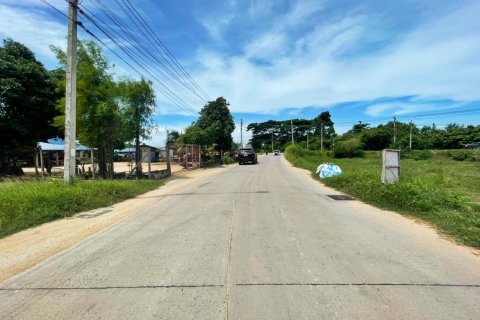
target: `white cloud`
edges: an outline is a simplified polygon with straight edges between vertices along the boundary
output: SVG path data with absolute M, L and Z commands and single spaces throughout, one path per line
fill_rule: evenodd
M 410 101 L 397 101 L 385 102 L 373 104 L 367 107 L 364 114 L 374 117 L 379 117 L 387 115 L 400 116 L 414 113 L 432 111 L 449 110 L 453 109 L 462 105 L 461 103 L 452 103 L 445 106 L 440 107 L 436 101 L 424 101 L 416 99 Z
M 47 5 L 38 0 L 20 0 L 22 1 L 16 0 L 2 0 L 1 2 L 6 5 L 13 6 L 19 6 L 27 8 L 38 7 L 46 7 Z M 66 8 L 68 5 L 66 1 L 64 0 L 48 0 L 48 3 L 60 9 L 62 8 Z
M 275 5 L 279 3 L 275 1 L 253 0 L 250 4 L 249 9 L 249 13 L 252 18 L 259 18 L 267 16 L 271 14 L 274 11 Z
M 232 20 L 234 16 L 233 14 L 227 14 L 222 16 L 209 19 L 199 19 L 200 22 L 203 26 L 209 33 L 212 38 L 218 41 L 222 40 L 224 30 L 229 24 Z
M 245 54 L 247 58 L 264 59 L 273 60 L 280 56 L 285 52 L 286 46 L 287 38 L 285 34 L 279 33 L 269 33 L 263 35 L 247 45 L 245 49 Z
M 44 60 L 55 61 L 55 56 L 49 48 L 49 44 L 63 48 L 66 48 L 66 36 L 67 30 L 65 25 L 47 19 L 39 11 L 35 10 L 25 11 L 27 10 L 16 10 L 10 7 L 4 5 L 0 5 L 0 37 L 5 38 L 10 38 L 24 44 L 37 54 L 41 56 Z
M 278 28 L 261 34 L 247 44 L 243 55 L 226 57 L 213 51 L 203 51 L 198 60 L 203 64 L 203 72 L 193 75 L 207 91 L 227 97 L 231 102 L 231 109 L 235 112 L 274 112 L 278 109 L 292 107 L 301 108 L 308 105 L 327 105 L 343 101 L 370 100 L 386 96 L 418 95 L 425 98 L 442 97 L 457 100 L 480 100 L 480 91 L 477 87 L 480 82 L 480 64 L 477 59 L 480 54 L 480 25 L 476 15 L 480 10 L 480 3 L 475 3 L 452 12 L 431 22 L 425 23 L 382 50 L 368 54 L 347 55 L 369 38 L 371 33 L 375 35 L 381 22 L 369 16 L 346 15 L 331 27 L 320 26 L 296 40 L 288 38 L 288 32 Z M 252 57 L 269 58 L 270 65 L 256 64 Z M 380 116 L 382 109 L 378 107 L 369 111 Z M 271 50 L 261 50 L 271 44 Z M 290 16 L 300 14 L 293 11 Z M 289 50 L 288 43 L 294 48 Z M 426 106 L 419 104 L 418 109 Z
M 329 22 L 329 1 L 305 0 L 291 0 L 291 11 L 281 16 L 274 17 L 277 2 L 257 0 L 246 8 L 246 14 L 252 16 L 271 16 L 271 27 L 263 32 L 258 32 L 252 40 L 242 44 L 242 50 L 230 56 L 223 52 L 216 51 L 210 43 L 197 52 L 196 61 L 201 67 L 196 72 L 189 70 L 193 77 L 212 98 L 223 96 L 231 102 L 231 112 L 277 113 L 283 108 L 301 108 L 314 105 L 325 106 L 344 101 L 371 100 L 381 97 L 392 96 L 418 95 L 423 98 L 447 98 L 460 101 L 480 100 L 480 64 L 477 59 L 480 54 L 480 20 L 476 17 L 480 9 L 480 3 L 466 1 L 458 5 L 458 9 L 417 27 L 406 34 L 393 34 L 395 41 L 378 51 L 372 50 L 368 53 L 355 53 L 358 49 L 375 42 L 376 37 L 388 41 L 388 29 L 383 30 L 382 17 L 375 13 L 359 14 L 354 11 L 347 11 L 336 17 L 335 23 Z M 45 12 L 50 12 L 44 4 L 36 0 L 0 0 L 0 38 L 10 37 L 25 44 L 35 52 L 41 61 L 57 61 L 47 46 L 51 44 L 64 48 L 66 43 L 66 21 L 61 23 L 53 21 Z M 210 11 L 206 16 L 196 16 L 215 40 L 229 45 L 226 32 L 232 25 L 239 26 L 238 16 L 242 14 L 235 0 L 224 4 L 221 12 Z M 367 114 L 380 116 L 387 112 L 406 112 L 415 108 L 429 108 L 426 104 L 413 102 L 412 105 L 397 105 L 398 110 L 388 105 L 376 105 L 367 110 Z M 178 107 L 162 94 L 158 93 L 158 114 L 180 113 Z M 48 0 L 54 5 L 66 11 L 66 2 L 62 0 Z M 129 74 L 128 70 L 117 64 L 117 71 Z M 203 106 L 192 101 L 193 107 L 199 110 Z M 308 30 L 301 34 L 296 33 L 300 30 Z
M 303 22 L 310 16 L 325 8 L 326 5 L 329 0 L 297 0 L 292 2 L 292 9 L 289 13 L 286 18 L 286 23 L 290 25 L 294 24 L 298 24 Z

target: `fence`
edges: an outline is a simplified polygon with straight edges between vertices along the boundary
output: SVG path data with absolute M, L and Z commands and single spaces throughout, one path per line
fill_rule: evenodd
M 187 169 L 195 169 L 201 167 L 202 158 L 201 153 L 201 146 L 192 144 L 175 144 L 170 147 L 170 160 L 172 164 L 177 164 Z

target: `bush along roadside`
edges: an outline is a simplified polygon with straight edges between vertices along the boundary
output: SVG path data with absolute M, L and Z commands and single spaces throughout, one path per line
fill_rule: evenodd
M 67 186 L 61 181 L 34 181 L 24 182 L 20 181 L 0 183 L 0 238 L 33 226 L 57 219 L 71 216 L 81 211 L 90 210 L 111 205 L 154 189 L 164 184 L 163 180 L 116 180 L 76 181 L 73 186 Z
M 480 204 L 471 200 L 478 194 L 469 197 L 456 191 L 446 184 L 455 177 L 443 177 L 441 167 L 451 165 L 451 160 L 433 160 L 423 154 L 415 160 L 405 160 L 402 164 L 402 171 L 407 171 L 398 183 L 384 186 L 380 183 L 379 169 L 381 164 L 378 159 L 334 159 L 325 155 L 309 156 L 301 155 L 302 151 L 290 146 L 285 153 L 287 159 L 294 165 L 311 171 L 315 178 L 319 179 L 315 174 L 315 169 L 320 163 L 333 162 L 340 165 L 344 173 L 340 176 L 321 180 L 321 182 L 328 186 L 355 197 L 360 200 L 384 209 L 392 210 L 402 214 L 414 217 L 433 225 L 442 233 L 461 243 L 480 249 Z M 423 160 L 425 167 L 430 168 L 432 172 L 439 171 L 436 175 L 418 170 L 413 174 L 409 174 L 410 166 L 414 167 L 424 157 L 429 160 Z M 472 168 L 466 166 L 464 170 L 471 172 Z M 462 183 L 460 180 L 455 183 Z

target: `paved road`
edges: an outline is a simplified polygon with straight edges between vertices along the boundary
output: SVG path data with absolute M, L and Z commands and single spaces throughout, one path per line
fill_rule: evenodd
M 392 213 L 380 211 L 355 201 L 336 201 L 325 196 L 333 192 L 309 178 L 304 172 L 290 167 L 283 157 L 261 156 L 258 165 L 235 166 L 218 174 L 194 179 L 184 191 L 160 197 L 156 203 L 145 208 L 135 216 L 82 242 L 71 250 L 58 255 L 27 272 L 0 285 L 0 319 L 38 319 L 151 319 L 480 319 L 480 258 L 466 250 L 439 238 L 432 230 Z

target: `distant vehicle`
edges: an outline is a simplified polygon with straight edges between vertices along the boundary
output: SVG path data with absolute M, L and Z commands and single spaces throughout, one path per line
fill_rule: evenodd
M 466 149 L 473 149 L 480 148 L 480 142 L 476 142 L 476 143 L 467 144 L 463 147 Z
M 273 153 L 275 155 L 280 155 L 280 151 L 278 150 L 274 150 Z
M 257 156 L 253 148 L 247 147 L 245 148 L 241 148 L 238 153 L 238 161 L 239 165 L 250 162 L 251 163 L 256 164 L 257 162 Z

